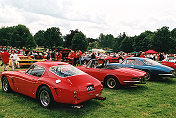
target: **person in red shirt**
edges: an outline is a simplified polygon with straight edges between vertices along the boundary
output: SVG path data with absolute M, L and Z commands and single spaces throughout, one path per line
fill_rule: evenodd
M 57 60 L 60 61 L 62 60 L 62 55 L 59 51 L 58 57 L 57 55 Z
M 82 53 L 79 49 L 78 53 L 79 63 L 79 65 L 82 65 L 81 61 L 82 55 Z
M 74 66 L 76 66 L 78 61 L 78 54 L 75 50 L 74 55 Z
M 145 58 L 144 52 L 142 52 L 140 56 L 141 58 Z
M 71 51 L 68 56 L 69 63 L 71 64 L 75 63 L 73 62 L 74 58 L 74 51 Z
M 6 48 L 2 54 L 2 59 L 4 71 L 7 71 L 9 64 L 9 59 L 10 55 L 7 51 Z

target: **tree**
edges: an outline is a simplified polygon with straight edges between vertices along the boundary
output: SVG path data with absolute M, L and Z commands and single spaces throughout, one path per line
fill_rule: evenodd
M 46 45 L 44 46 L 51 48 L 61 47 L 63 44 L 63 40 L 62 35 L 59 28 L 53 27 L 52 28 L 48 28 L 44 34 L 45 42 L 46 40 Z
M 19 25 L 14 27 L 14 33 L 13 31 L 12 36 L 11 40 L 12 38 L 11 42 L 13 47 L 22 48 L 22 47 L 35 48 L 36 46 L 36 44 L 34 40 L 32 35 L 27 27 L 23 25 Z M 32 44 L 28 45 L 27 41 L 28 42 L 34 43 Z M 33 41 L 28 41 L 31 40 Z
M 175 47 L 172 47 L 175 45 L 173 45 L 174 43 L 172 39 L 171 40 L 171 35 L 169 34 L 171 34 L 169 30 L 169 27 L 163 26 L 165 27 L 160 28 L 162 29 L 157 29 L 157 30 L 154 34 L 152 42 L 153 49 L 159 52 L 167 52 L 171 49 Z
M 90 44 L 88 46 L 88 50 L 95 49 L 93 48 L 97 49 L 98 47 L 98 41 L 93 41 L 95 42 L 91 42 L 87 43 Z
M 64 37 L 64 41 L 65 39 L 64 43 L 64 47 L 67 48 L 71 48 L 72 46 L 72 40 L 75 34 L 80 32 L 78 30 L 78 29 L 74 30 L 70 30 L 70 34 L 68 34 L 65 36 Z
M 102 48 L 112 48 L 113 43 L 114 45 L 114 40 L 115 40 L 113 35 L 111 34 L 109 34 L 105 35 L 101 33 L 98 39 L 99 43 L 99 46 Z
M 15 27 L 14 29 L 14 25 L 13 27 L 2 27 L 0 30 L 0 45 L 7 46 L 12 46 L 12 41 L 11 43 L 12 38 L 12 34 L 13 34 Z
M 81 32 L 79 32 L 75 34 L 72 40 L 72 50 L 76 50 L 75 51 L 77 50 L 86 51 L 88 46 L 88 42 L 85 35 Z
M 176 40 L 176 28 L 174 28 L 171 32 L 171 38 L 175 40 Z
M 132 47 L 133 43 L 132 38 L 127 37 L 123 39 L 120 46 L 120 49 L 125 52 L 129 53 L 133 51 L 133 45 Z
M 24 47 L 29 48 L 35 48 L 37 44 L 36 43 L 33 36 L 31 35 L 29 35 L 26 39 L 26 46 Z
M 122 51 L 121 50 L 120 46 L 121 44 L 122 40 L 123 42 L 123 38 L 124 40 L 127 36 L 125 32 L 123 34 L 119 33 L 121 34 L 116 38 L 115 39 L 114 44 L 112 45 L 114 52 Z
M 135 36 L 134 38 L 133 49 L 136 51 L 144 51 L 148 50 L 148 45 L 150 41 L 149 37 L 147 38 L 145 38 L 149 35 L 150 35 L 154 34 L 150 31 L 146 31 L 142 33 L 138 36 Z
M 46 38 L 45 40 L 44 35 L 45 31 L 43 30 L 39 30 L 34 36 L 34 40 L 35 40 L 38 46 L 42 46 L 47 47 L 46 42 Z

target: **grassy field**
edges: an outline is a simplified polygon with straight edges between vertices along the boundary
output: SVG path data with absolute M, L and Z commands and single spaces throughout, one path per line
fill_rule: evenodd
M 124 87 L 120 89 L 116 90 L 112 90 L 110 89 L 104 88 L 102 96 L 107 97 L 107 100 L 103 101 L 93 100 L 83 103 L 84 107 L 80 109 L 72 108 L 68 105 L 62 104 L 57 103 L 52 109 L 46 109 L 42 108 L 36 100 L 20 94 L 12 92 L 13 93 L 6 93 L 2 91 L 1 86 L 0 87 L 0 118 L 55 118 L 62 117 L 69 118 L 67 117 L 76 118 L 105 118 L 113 117 L 116 118 L 127 118 L 127 117 L 131 118 L 135 117 L 139 118 L 143 117 L 147 118 L 148 117 L 157 117 L 161 118 L 170 117 L 176 117 L 176 78 L 164 78 L 157 81 L 151 81 L 146 83 L 148 84 L 133 86 L 135 87 Z M 2 72 L 2 67 L 0 67 L 0 72 Z M 0 86 L 2 83 L 0 81 Z

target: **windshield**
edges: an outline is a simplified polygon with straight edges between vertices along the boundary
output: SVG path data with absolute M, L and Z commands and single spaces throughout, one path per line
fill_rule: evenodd
M 146 59 L 142 61 L 147 65 L 161 65 L 161 64 L 157 62 L 150 59 Z
M 54 66 L 50 67 L 50 69 L 49 70 L 57 75 L 61 77 L 66 77 L 70 76 L 79 75 L 86 74 L 84 72 L 71 65 L 57 65 L 59 66 Z

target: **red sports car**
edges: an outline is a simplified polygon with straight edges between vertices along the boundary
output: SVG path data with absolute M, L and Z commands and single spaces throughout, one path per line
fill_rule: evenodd
M 176 69 L 176 58 L 174 57 L 168 57 L 168 58 L 162 61 L 161 60 L 161 64 L 171 67 L 175 69 Z
M 54 101 L 57 102 L 71 104 L 76 105 L 78 104 L 89 100 L 95 98 L 99 99 L 103 89 L 102 85 L 100 81 L 87 74 L 73 66 L 69 64 L 62 62 L 51 62 L 48 61 L 44 62 L 37 62 L 31 66 L 28 70 L 24 71 L 5 71 L 1 73 L 2 87 L 3 91 L 8 92 L 11 90 L 31 97 L 34 98 L 38 99 L 41 105 L 46 108 L 50 107 L 54 102 Z
M 110 55 L 105 55 L 101 57 L 98 57 L 99 60 L 104 60 L 108 63 L 119 63 L 119 57 L 109 56 Z
M 101 60 L 90 60 L 88 64 L 85 66 L 77 66 L 77 68 L 87 73 L 96 78 L 102 82 L 109 88 L 113 89 L 114 88 L 119 88 L 121 84 L 122 85 L 128 85 L 139 84 L 146 83 L 147 77 L 146 72 L 140 70 L 128 68 L 124 68 L 108 66 L 106 65 L 105 61 L 101 62 L 99 61 Z

